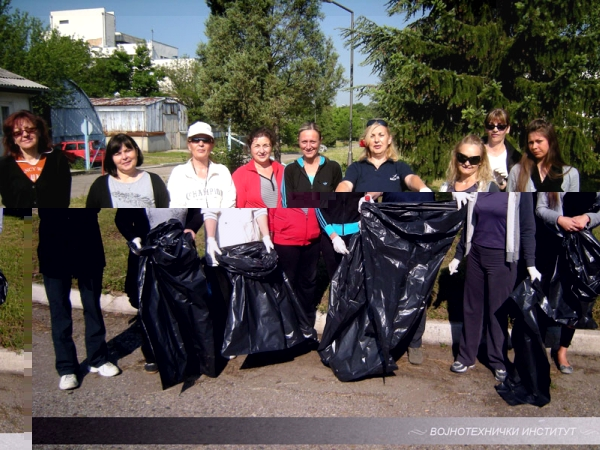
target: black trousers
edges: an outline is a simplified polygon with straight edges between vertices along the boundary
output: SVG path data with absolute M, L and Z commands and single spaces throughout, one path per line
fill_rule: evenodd
M 76 374 L 79 366 L 75 345 L 72 338 L 72 311 L 70 299 L 71 282 L 72 276 L 65 276 L 57 278 L 44 275 L 44 284 L 50 307 L 52 337 L 55 351 L 56 363 L 56 369 L 59 375 Z M 100 303 L 103 270 L 101 270 L 93 274 L 79 276 L 78 283 L 83 307 L 85 327 L 85 341 L 88 364 L 97 368 L 107 362 L 108 353 L 105 338 L 106 333 Z
M 468 366 L 474 365 L 483 331 L 485 329 L 487 345 L 487 353 L 489 364 L 492 369 L 506 369 L 507 353 L 507 313 L 503 306 L 514 288 L 517 275 L 517 263 L 510 264 L 505 261 L 506 257 L 505 249 L 494 249 L 483 247 L 473 244 L 467 259 L 463 307 L 464 314 L 462 334 L 459 345 L 458 361 Z
M 316 320 L 316 309 L 321 299 L 315 298 L 317 270 L 317 266 L 320 254 L 320 241 L 318 240 L 306 246 L 291 246 L 274 244 L 275 250 L 277 252 L 280 266 L 288 278 L 294 291 L 303 307 L 310 322 L 313 327 Z

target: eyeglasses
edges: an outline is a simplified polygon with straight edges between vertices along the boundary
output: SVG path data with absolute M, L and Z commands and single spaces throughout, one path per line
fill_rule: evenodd
M 492 131 L 490 130 L 494 130 L 494 128 L 496 128 L 500 131 L 506 130 L 505 129 L 509 126 L 506 124 L 498 124 L 486 123 L 485 126 L 486 129 Z
M 388 127 L 388 125 L 386 121 L 381 119 L 372 119 L 367 122 L 366 126 L 369 127 L 374 124 L 378 124 L 383 126 Z
M 470 165 L 475 166 L 480 164 L 481 162 L 481 156 L 476 156 L 468 157 L 465 155 L 461 153 L 457 152 L 456 157 L 459 163 L 462 164 L 469 162 Z
M 197 143 L 201 142 L 206 143 L 212 143 L 213 141 L 213 139 L 209 137 L 193 137 L 188 139 L 188 142 L 192 142 L 197 144 Z
M 27 127 L 22 129 L 14 131 L 13 132 L 12 134 L 14 138 L 22 136 L 22 134 L 26 132 L 26 133 L 30 135 L 35 133 L 37 130 L 37 128 L 35 127 Z

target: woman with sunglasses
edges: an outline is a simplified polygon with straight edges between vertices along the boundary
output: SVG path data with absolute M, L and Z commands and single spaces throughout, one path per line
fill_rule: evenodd
M 358 161 L 353 163 L 349 166 L 343 179 L 337 187 L 336 192 L 371 192 L 384 193 L 383 201 L 386 201 L 385 192 L 401 192 L 407 190 L 418 192 L 431 192 L 419 176 L 415 175 L 407 164 L 399 160 L 395 146 L 387 124 L 384 120 L 378 119 L 368 120 L 364 140 L 365 149 Z
M 134 139 L 124 134 L 117 134 L 111 138 L 107 146 L 104 167 L 107 173 L 95 180 L 89 191 L 85 207 L 104 208 L 169 208 L 169 196 L 166 186 L 160 176 L 137 169 L 143 162 L 143 155 Z
M 214 138 L 211 126 L 203 122 L 196 122 L 188 128 L 188 146 L 191 156 L 187 163 L 175 167 L 170 176 L 167 185 L 170 197 L 170 207 L 232 208 L 236 206 L 236 190 L 228 168 L 224 165 L 212 162 L 210 158 L 211 152 L 214 147 Z
M 507 191 L 512 192 L 579 192 L 579 173 L 574 167 L 568 166 L 562 158 L 556 132 L 552 124 L 542 119 L 535 119 L 527 126 L 527 150 L 523 155 L 519 164 L 514 166 L 509 175 Z
M 486 148 L 482 141 L 478 136 L 472 135 L 468 135 L 455 145 L 447 172 L 447 180 L 440 188 L 440 192 L 499 192 L 500 190 L 494 179 L 486 153 Z
M 70 205 L 71 183 L 71 175 L 68 162 L 62 152 L 51 148 L 51 141 L 46 123 L 42 118 L 27 111 L 20 111 L 10 115 L 3 123 L 3 134 L 4 156 L 0 161 L 0 195 L 5 208 L 30 208 L 35 207 L 66 208 Z
M 504 304 L 513 290 L 517 279 L 518 259 L 524 258 L 530 278 L 539 280 L 541 276 L 535 266 L 535 224 L 533 208 L 533 195 L 529 193 L 474 192 L 468 204 L 467 218 L 455 256 L 449 265 L 450 276 L 457 273 L 459 264 L 463 256 L 467 257 L 464 285 L 463 312 L 463 325 L 458 354 L 450 369 L 454 373 L 464 373 L 474 366 L 483 331 L 486 336 L 488 366 L 493 370 L 496 381 L 504 382 L 507 375 L 507 342 L 508 312 Z
M 488 160 L 497 185 L 504 191 L 506 188 L 508 175 L 515 164 L 520 163 L 521 155 L 511 144 L 506 138 L 510 130 L 509 113 L 500 107 L 489 112 L 485 119 L 484 124 L 487 136 L 482 139 L 484 143 L 487 151 Z

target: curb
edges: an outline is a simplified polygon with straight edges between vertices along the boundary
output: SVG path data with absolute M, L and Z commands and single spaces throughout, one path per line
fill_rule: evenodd
M 19 353 L 0 348 L 0 372 L 18 374 L 31 377 L 32 373 L 32 352 L 19 352 Z
M 423 340 L 427 344 L 450 346 L 459 342 L 462 329 L 462 323 L 437 320 L 427 320 Z M 569 348 L 570 353 L 585 355 L 600 356 L 600 331 L 588 330 L 577 330 Z M 100 299 L 102 311 L 132 315 L 137 315 L 137 310 L 130 305 L 127 296 L 115 296 L 108 294 L 102 294 Z M 37 303 L 48 304 L 44 285 L 32 283 L 32 301 Z M 315 326 L 317 333 L 322 335 L 327 315 L 318 311 Z M 71 302 L 73 308 L 82 309 L 79 291 L 75 289 L 71 289 Z M 29 352 L 29 370 L 31 370 L 31 356 Z

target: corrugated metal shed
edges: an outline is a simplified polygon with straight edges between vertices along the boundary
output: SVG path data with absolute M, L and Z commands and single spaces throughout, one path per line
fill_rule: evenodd
M 25 91 L 30 91 L 35 92 L 47 90 L 49 89 L 47 87 L 40 84 L 27 79 L 19 75 L 13 73 L 7 70 L 0 68 L 0 89 L 4 90 Z
M 164 135 L 170 143 L 171 148 L 181 148 L 181 137 L 187 130 L 188 125 L 187 108 L 175 99 L 164 97 L 120 97 L 116 98 L 98 98 L 90 99 L 101 120 L 105 135 L 113 135 L 117 133 L 126 133 L 132 136 L 150 136 L 158 134 Z

